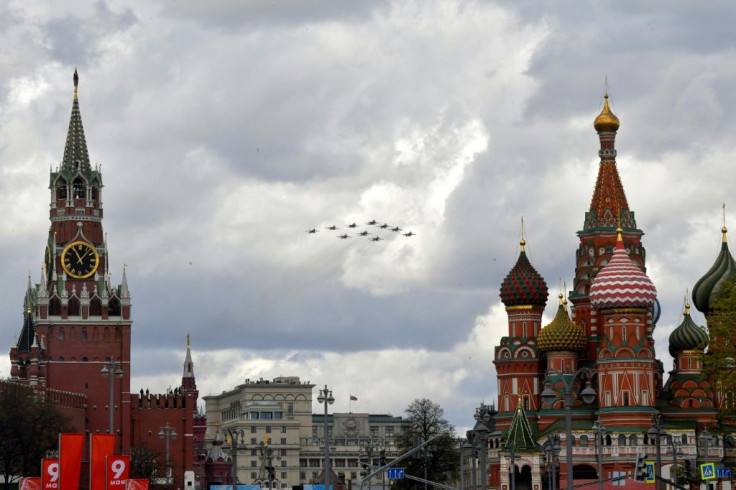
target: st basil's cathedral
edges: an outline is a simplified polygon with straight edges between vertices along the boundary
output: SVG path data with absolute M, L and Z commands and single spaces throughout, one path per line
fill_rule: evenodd
M 603 481 L 609 488 L 617 478 L 627 477 L 626 484 L 631 484 L 639 454 L 645 454 L 648 461 L 654 461 L 656 436 L 651 434 L 655 423 L 661 435 L 661 477 L 673 478 L 673 447 L 682 467 L 685 462 L 695 473 L 698 464 L 708 461 L 728 465 L 736 461 L 736 449 L 730 434 L 734 430 L 718 417 L 725 395 L 715 390 L 702 374 L 702 357 L 709 341 L 707 331 L 690 317 L 690 302 L 685 305 L 680 325 L 670 334 L 668 348 L 675 362 L 665 384 L 663 363 L 656 357 L 653 334 L 660 312 L 656 289 L 646 272 L 646 253 L 633 211 L 630 207 L 617 169 L 615 140 L 620 122 L 610 108 L 607 93 L 602 110 L 593 123 L 600 141 L 598 173 L 589 210 L 585 214 L 576 252 L 573 287 L 566 296 L 560 293 L 557 313 L 548 325 L 541 323 L 548 296 L 548 285 L 526 255 L 527 242 L 522 237 L 519 258 L 501 285 L 500 295 L 508 317 L 508 332 L 494 349 L 494 363 L 497 374 L 498 398 L 496 407 L 490 407 L 488 477 L 489 487 L 510 490 L 512 481 L 516 489 L 564 488 L 570 472 L 575 485 Z M 736 263 L 728 249 L 726 225 L 722 227 L 722 248 L 710 270 L 692 287 L 692 305 L 707 316 L 723 282 L 736 274 Z M 571 428 L 572 455 L 567 454 L 568 424 Z

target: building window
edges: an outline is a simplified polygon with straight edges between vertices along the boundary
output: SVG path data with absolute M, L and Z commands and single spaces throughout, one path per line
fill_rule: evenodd
M 83 329 L 80 337 L 82 342 L 83 340 L 85 343 L 88 339 L 87 329 Z
M 634 446 L 638 445 L 638 439 L 637 435 L 633 434 L 629 436 L 629 444 L 630 446 Z
M 273 418 L 277 420 L 279 420 L 283 419 L 283 412 L 275 412 L 273 413 L 274 417 Z
M 250 462 L 250 466 L 252 467 L 256 467 L 257 465 L 257 461 L 255 460 L 251 460 Z
M 255 426 L 251 426 L 251 433 L 256 433 L 257 429 L 257 427 Z
M 621 446 L 626 446 L 626 437 L 624 434 L 620 434 L 618 437 L 618 445 Z
M 394 427 L 392 426 L 389 426 L 385 427 L 385 435 L 388 437 L 393 437 L 394 435 Z
M 306 472 L 302 472 L 304 471 L 300 472 L 300 480 L 305 480 L 306 478 Z
M 59 329 L 58 336 L 58 340 L 63 341 L 65 338 L 65 333 L 63 327 Z
M 287 461 L 282 460 L 281 463 L 281 467 L 287 467 Z
M 271 427 L 272 426 L 266 426 L 265 428 L 265 432 L 267 433 L 271 433 L 272 432 Z
M 257 438 L 251 438 L 250 440 L 250 444 L 257 444 L 256 439 Z
M 281 472 L 281 478 L 283 479 L 287 479 L 288 475 L 287 472 Z
M 282 426 L 281 429 L 281 433 L 282 433 L 286 434 L 287 432 L 287 428 L 286 426 Z
M 293 414 L 294 412 L 294 404 L 292 403 L 288 403 L 287 406 L 287 413 L 289 414 Z
M 280 449 L 280 456 L 284 457 L 287 456 L 287 449 Z
M 257 479 L 257 473 L 255 472 L 251 472 L 251 479 L 253 480 Z
M 253 420 L 259 420 L 259 416 L 260 416 L 259 412 L 250 412 L 250 419 Z
M 281 438 L 280 440 L 280 444 L 284 445 L 287 444 L 286 439 L 287 438 Z
M 628 391 L 624 391 L 623 394 L 623 406 L 630 406 L 630 394 Z
M 251 456 L 257 456 L 257 449 L 251 449 Z
M 376 426 L 370 426 L 370 436 L 373 437 L 378 437 L 378 427 Z
M 318 435 L 318 427 L 313 425 L 312 432 L 313 437 L 317 437 Z
M 580 438 L 580 447 L 587 447 L 589 444 L 589 440 L 587 436 L 588 435 L 581 435 Z
M 262 420 L 270 420 L 274 417 L 272 417 L 272 412 L 262 412 L 260 416 Z

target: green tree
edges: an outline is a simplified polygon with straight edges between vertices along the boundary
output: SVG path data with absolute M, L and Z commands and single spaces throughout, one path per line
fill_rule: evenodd
M 0 381 L 0 453 L 0 473 L 4 475 L 4 488 L 10 488 L 10 483 L 23 476 L 39 476 L 41 460 L 46 455 L 46 451 L 57 447 L 59 433 L 67 430 L 67 420 L 54 405 L 37 397 L 35 392 L 28 387 L 7 381 Z
M 727 403 L 720 409 L 722 416 L 732 417 L 736 416 L 736 401 L 733 397 L 736 390 L 736 275 L 723 283 L 722 287 L 707 316 L 707 320 L 710 338 L 707 352 L 704 356 L 703 363 L 703 373 L 716 389 L 727 396 Z
M 166 470 L 165 466 L 164 457 L 160 454 L 144 446 L 132 447 L 129 452 L 131 458 L 130 465 L 130 478 L 143 478 L 151 480 L 156 475 L 164 475 Z
M 454 426 L 444 418 L 444 411 L 440 405 L 426 398 L 414 400 L 405 410 L 407 425 L 399 438 L 399 444 L 402 453 L 410 450 L 418 445 L 435 437 L 439 436 L 419 452 L 402 464 L 406 469 L 406 474 L 440 483 L 446 483 L 457 478 L 459 467 L 459 455 L 457 448 Z M 399 489 L 424 488 L 424 484 L 408 479 L 394 481 L 394 487 Z

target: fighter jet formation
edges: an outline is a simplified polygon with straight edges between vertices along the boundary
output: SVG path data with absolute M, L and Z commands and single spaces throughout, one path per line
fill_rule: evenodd
M 364 237 L 373 242 L 381 241 L 386 239 L 378 235 L 379 230 L 383 230 L 386 232 L 394 232 L 406 237 L 417 236 L 412 230 L 405 233 L 398 233 L 404 230 L 400 226 L 391 225 L 385 222 L 382 223 L 374 219 L 373 219 L 365 223 L 366 226 L 371 226 L 376 228 L 375 232 L 368 231 L 366 228 L 359 232 L 356 230 L 360 226 L 358 223 L 354 222 L 346 224 L 344 228 L 350 229 L 354 229 L 356 233 L 354 237 Z M 324 228 L 327 230 L 332 231 L 336 231 L 341 229 L 339 225 L 333 224 Z M 345 240 L 352 237 L 346 233 L 336 235 L 338 239 Z M 315 234 L 320 231 L 315 227 L 306 231 L 306 233 Z

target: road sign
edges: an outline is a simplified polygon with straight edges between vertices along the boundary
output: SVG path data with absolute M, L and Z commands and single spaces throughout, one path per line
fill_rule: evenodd
M 403 479 L 405 474 L 405 469 L 403 468 L 391 468 L 387 469 L 387 477 L 390 479 Z
M 655 463 L 651 461 L 646 461 L 645 464 L 645 483 L 655 483 L 656 480 L 655 475 Z
M 700 465 L 701 477 L 704 480 L 708 480 L 715 479 L 716 477 L 715 467 L 715 463 L 705 463 Z
M 717 468 L 716 473 L 717 478 L 730 478 L 732 477 L 732 473 L 731 468 Z

